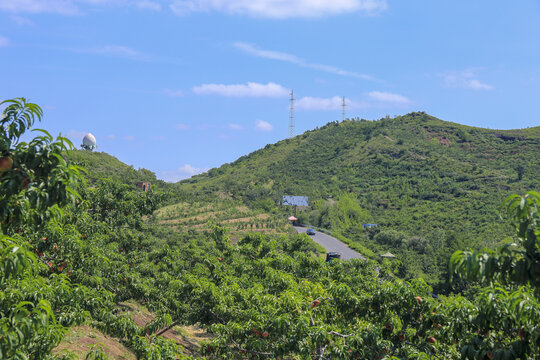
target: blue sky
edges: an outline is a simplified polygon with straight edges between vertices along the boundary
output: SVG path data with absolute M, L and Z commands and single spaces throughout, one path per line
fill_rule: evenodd
M 96 136 L 99 148 L 127 163 L 154 171 L 162 179 L 174 181 L 223 164 L 288 136 L 289 91 L 294 89 L 296 134 L 341 118 L 341 97 L 346 96 L 346 116 L 373 119 L 416 111 L 425 111 L 444 120 L 475 126 L 504 129 L 540 126 L 540 2 L 536 0 L 505 1 L 357 0 L 0 0 L 0 99 L 23 97 L 44 107 L 45 117 L 40 126 L 55 134 L 62 133 L 79 145 L 85 133 L 90 132 Z

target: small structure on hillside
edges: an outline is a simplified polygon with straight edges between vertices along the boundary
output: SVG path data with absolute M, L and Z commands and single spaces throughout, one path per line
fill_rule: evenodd
M 150 189 L 151 184 L 148 182 L 144 182 L 140 181 L 136 183 L 137 187 L 146 192 L 147 191 Z
M 386 253 L 381 255 L 381 256 L 384 260 L 385 258 L 388 259 L 392 259 L 396 258 L 396 256 L 389 252 Z
M 297 196 L 283 195 L 282 202 L 283 206 L 309 206 L 308 201 L 308 197 L 304 196 Z
M 378 225 L 376 224 L 362 224 L 362 228 L 370 228 L 375 227 Z
M 96 139 L 93 134 L 89 133 L 83 137 L 83 142 L 81 145 L 81 147 L 82 149 L 92 151 L 97 148 L 97 143 Z

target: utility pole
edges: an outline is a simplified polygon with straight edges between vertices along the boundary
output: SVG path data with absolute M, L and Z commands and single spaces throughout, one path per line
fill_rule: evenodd
M 294 95 L 292 90 L 291 89 L 290 98 L 290 106 L 289 125 L 289 138 L 293 138 L 295 136 L 295 132 L 294 115 Z
M 342 121 L 346 120 L 345 119 L 345 115 L 346 101 L 345 96 L 343 96 L 342 101 Z

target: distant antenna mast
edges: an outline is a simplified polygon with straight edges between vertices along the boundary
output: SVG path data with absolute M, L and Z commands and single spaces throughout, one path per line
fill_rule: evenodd
M 345 115 L 346 101 L 345 97 L 343 95 L 342 102 L 342 121 L 346 120 L 345 119 Z
M 289 125 L 289 138 L 291 138 L 295 136 L 295 132 L 294 115 L 294 95 L 292 90 L 291 89 L 290 98 L 290 106 Z

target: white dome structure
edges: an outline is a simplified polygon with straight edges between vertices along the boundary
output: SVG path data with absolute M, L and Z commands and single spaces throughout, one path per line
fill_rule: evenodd
M 83 143 L 81 146 L 83 149 L 90 150 L 97 148 L 97 144 L 96 139 L 94 135 L 90 133 L 89 133 L 85 135 L 83 139 Z

